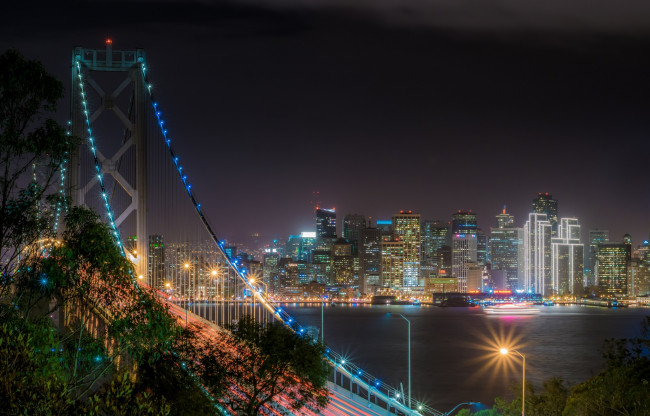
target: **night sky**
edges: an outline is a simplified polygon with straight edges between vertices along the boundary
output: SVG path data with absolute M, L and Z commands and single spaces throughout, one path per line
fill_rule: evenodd
M 650 1 L 540 0 L 517 1 L 397 0 L 278 1 L 260 2 L 163 1 L 15 2 L 0 13 L 0 52 L 14 46 L 31 59 L 38 59 L 69 88 L 71 47 L 103 48 L 105 37 L 114 39 L 114 50 L 145 47 L 151 76 L 169 128 L 205 210 L 224 237 L 235 241 L 250 233 L 282 237 L 312 228 L 311 191 L 319 190 L 323 207 L 336 207 L 341 222 L 345 213 L 359 213 L 385 220 L 401 209 L 412 209 L 426 219 L 448 219 L 458 209 L 476 211 L 481 228 L 488 230 L 504 203 L 521 226 L 537 192 L 550 192 L 559 202 L 559 216 L 577 216 L 583 225 L 583 242 L 590 228 L 607 228 L 615 241 L 628 231 L 637 245 L 650 234 Z M 213 196 L 219 175 L 230 186 L 232 199 L 224 206 Z M 68 96 L 60 105 L 60 121 L 68 119 Z

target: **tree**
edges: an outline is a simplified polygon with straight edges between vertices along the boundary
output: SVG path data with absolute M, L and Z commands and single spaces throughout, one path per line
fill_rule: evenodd
M 62 97 L 63 86 L 60 82 L 48 74 L 40 63 L 26 60 L 16 50 L 9 50 L 0 56 L 0 299 L 4 299 L 17 281 L 26 273 L 29 280 L 29 270 L 21 265 L 25 250 L 40 239 L 53 236 L 51 222 L 55 212 L 49 206 L 46 194 L 50 189 L 56 173 L 76 139 L 67 136 L 63 127 L 51 118 L 42 119 L 55 110 L 57 100 Z
M 650 340 L 648 328 L 650 321 L 650 315 L 643 323 L 641 336 L 633 339 L 611 339 L 604 342 L 603 353 L 606 363 L 604 370 L 595 376 L 573 388 L 567 402 L 564 414 L 615 415 L 650 415 L 650 359 L 648 355 Z
M 323 357 L 325 351 L 323 345 L 296 334 L 277 321 L 263 326 L 247 315 L 231 328 L 232 336 L 223 333 L 220 344 L 214 343 L 206 346 L 207 351 L 203 362 L 215 370 L 209 371 L 214 379 L 207 385 L 209 389 L 215 385 L 223 389 L 222 402 L 235 413 L 245 415 L 257 415 L 262 407 L 270 403 L 280 395 L 288 400 L 296 410 L 308 405 L 315 408 L 320 408 L 327 404 L 328 393 L 325 387 L 329 368 Z

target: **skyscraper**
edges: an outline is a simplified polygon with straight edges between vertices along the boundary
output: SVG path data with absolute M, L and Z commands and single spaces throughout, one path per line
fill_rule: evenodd
M 318 208 L 316 211 L 316 235 L 317 239 L 330 238 L 336 238 L 336 214 L 335 209 L 328 209 Z
M 459 211 L 452 215 L 452 277 L 458 278 L 458 291 L 463 293 L 467 291 L 467 275 L 468 263 L 477 263 L 478 250 L 478 240 L 477 235 L 478 231 L 476 215 L 470 211 L 466 212 Z
M 301 235 L 290 235 L 285 245 L 284 253 L 286 257 L 290 257 L 293 261 L 298 260 L 300 250 L 301 240 Z
M 381 232 L 377 228 L 367 227 L 359 231 L 359 251 L 360 273 L 360 289 L 362 293 L 371 293 L 373 288 L 380 286 L 381 258 Z
M 352 246 L 352 255 L 356 256 L 358 252 L 358 248 L 359 232 L 366 227 L 366 219 L 364 215 L 354 214 L 349 214 L 344 217 L 343 228 L 343 236 Z
M 582 295 L 584 287 L 583 273 L 584 245 L 580 242 L 581 234 L 581 229 L 577 219 L 571 218 L 561 218 L 558 229 L 558 236 L 552 238 L 552 285 L 554 293 L 562 295 L 567 294 Z
M 597 257 L 598 244 L 606 242 L 609 242 L 609 230 L 593 229 L 589 231 L 588 250 L 585 257 L 585 264 L 584 268 L 585 280 L 585 286 L 592 286 L 596 285 L 595 272 L 595 268 Z
M 330 284 L 350 286 L 354 284 L 353 279 L 353 258 L 351 252 L 351 246 L 345 239 L 340 238 L 332 245 L 331 258 L 331 275 Z
M 164 290 L 166 278 L 165 273 L 165 249 L 163 236 L 154 234 L 149 236 L 148 261 L 148 282 L 151 287 L 158 290 Z
M 381 241 L 381 286 L 385 288 L 398 289 L 404 287 L 404 261 L 405 241 Z
M 386 240 L 389 241 L 393 239 L 393 225 L 392 220 L 377 220 L 376 223 L 377 228 L 380 232 L 382 236 L 382 240 Z
M 496 216 L 497 222 L 497 228 L 503 229 L 504 228 L 510 228 L 514 227 L 514 216 L 511 215 L 506 212 L 506 206 L 504 205 L 502 212 Z
M 404 241 L 404 286 L 416 286 L 420 285 L 420 270 L 421 248 L 421 239 L 420 214 L 415 214 L 411 211 L 400 211 L 400 213 L 393 216 L 393 227 L 394 239 L 400 241 Z
M 437 268 L 438 267 L 437 260 L 438 256 L 437 255 L 439 248 L 448 244 L 447 242 L 449 231 L 449 224 L 438 220 L 433 221 L 427 220 L 422 222 L 421 228 L 422 250 L 422 258 L 423 262 L 431 264 Z
M 514 226 L 514 217 L 506 212 L 505 207 L 501 214 L 496 215 L 497 223 L 497 228 L 491 228 L 489 250 L 492 269 L 504 271 L 506 288 L 512 290 L 523 287 L 524 252 L 523 247 L 524 232 L 523 228 Z
M 525 224 L 524 229 L 524 289 L 536 293 L 544 295 L 550 294 L 552 289 L 551 266 L 551 238 L 552 232 L 550 223 L 547 219 L 547 215 L 539 213 L 530 213 L 529 218 Z
M 608 243 L 602 243 L 598 244 L 596 258 L 595 273 L 597 284 L 599 288 L 601 296 L 627 296 L 627 269 L 631 256 L 631 245 L 624 243 L 620 243 L 610 242 Z
M 299 252 L 298 256 L 298 260 L 303 261 L 311 261 L 311 252 L 315 249 L 316 245 L 316 232 L 301 232 L 301 240 Z
M 533 200 L 532 209 L 533 207 L 533 213 L 546 214 L 548 220 L 551 226 L 553 235 L 556 235 L 557 231 L 558 215 L 558 203 L 556 199 L 555 201 L 547 191 L 546 193 L 538 193 L 538 197 Z

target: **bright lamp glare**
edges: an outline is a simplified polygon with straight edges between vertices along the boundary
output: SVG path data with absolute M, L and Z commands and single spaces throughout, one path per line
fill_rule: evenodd
M 504 355 L 508 354 L 508 350 L 505 348 L 501 348 L 500 351 L 501 354 Z

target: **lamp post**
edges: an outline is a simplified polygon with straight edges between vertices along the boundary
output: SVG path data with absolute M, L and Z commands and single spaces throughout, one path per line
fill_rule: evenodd
M 325 300 L 323 296 L 321 299 L 321 343 L 325 344 L 324 343 L 324 306 Z
M 449 411 L 444 413 L 444 416 L 448 416 L 452 414 L 452 412 L 458 408 L 459 406 L 466 405 L 472 406 L 473 405 L 480 404 L 480 402 L 462 402 L 464 403 L 460 403 L 455 406 Z
M 191 302 L 187 302 L 189 301 L 189 295 L 188 293 L 188 298 L 186 301 L 185 310 L 186 308 L 186 329 L 188 325 L 188 309 L 190 305 L 191 307 Z M 184 267 L 187 271 L 188 270 L 187 277 L 188 283 L 187 281 L 189 287 L 190 274 L 190 272 L 189 270 L 190 264 L 185 262 Z
M 522 371 L 522 416 L 525 416 L 525 355 L 516 350 L 511 350 L 511 351 L 516 353 L 521 357 L 522 357 L 523 362 Z M 503 355 L 507 355 L 509 352 L 509 350 L 505 348 L 501 348 L 499 352 Z
M 407 321 L 408 325 L 408 404 L 410 410 L 411 408 L 411 325 L 410 321 L 401 314 L 399 314 L 403 319 Z

